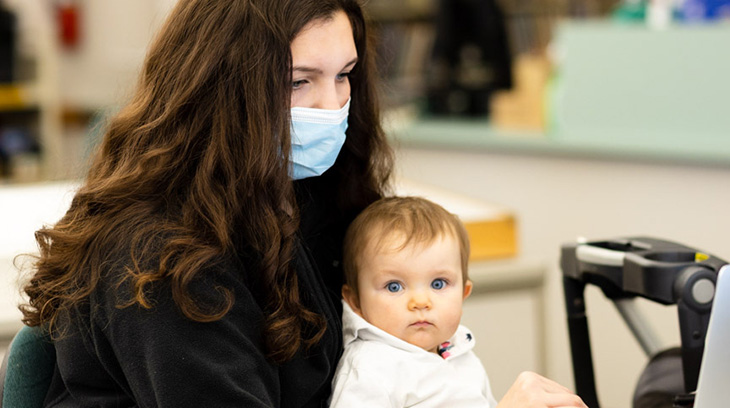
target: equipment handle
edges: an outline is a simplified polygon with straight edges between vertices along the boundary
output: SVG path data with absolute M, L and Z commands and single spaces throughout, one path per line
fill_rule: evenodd
M 576 256 L 578 260 L 597 265 L 620 267 L 624 265 L 625 252 L 613 250 L 587 245 L 579 245 L 576 249 Z

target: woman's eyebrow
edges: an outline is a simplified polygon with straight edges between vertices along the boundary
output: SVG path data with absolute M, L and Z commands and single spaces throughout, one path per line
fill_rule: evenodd
M 358 57 L 355 57 L 344 66 L 343 69 L 346 69 L 355 65 L 358 61 Z
M 324 72 L 319 68 L 318 68 L 306 66 L 300 65 L 302 66 L 294 66 L 292 70 L 294 72 L 301 72 L 310 73 L 321 74 Z M 355 57 L 355 58 L 348 62 L 342 69 L 346 69 L 352 66 L 357 63 L 359 57 Z
M 294 66 L 292 70 L 293 72 L 297 72 L 312 73 L 322 74 L 322 70 L 318 68 L 309 67 L 305 66 Z

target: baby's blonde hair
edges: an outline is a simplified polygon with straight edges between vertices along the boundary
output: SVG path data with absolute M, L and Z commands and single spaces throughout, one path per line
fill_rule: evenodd
M 345 277 L 345 282 L 357 295 L 358 291 L 357 277 L 362 254 L 369 245 L 374 245 L 374 249 L 379 249 L 385 240 L 396 235 L 403 237 L 403 241 L 397 249 L 401 250 L 411 244 L 429 244 L 441 236 L 450 235 L 459 240 L 463 281 L 464 285 L 468 279 L 468 263 L 470 247 L 467 231 L 458 217 L 432 201 L 419 197 L 387 197 L 372 203 L 354 220 L 348 229 L 344 241 L 343 266 Z

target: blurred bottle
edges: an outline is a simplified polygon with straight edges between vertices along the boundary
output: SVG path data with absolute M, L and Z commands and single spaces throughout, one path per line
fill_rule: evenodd
M 723 20 L 730 20 L 730 0 L 624 0 L 617 5 L 611 16 L 617 21 L 624 22 L 646 22 L 648 26 L 658 29 L 666 28 L 675 21 L 698 24 Z
M 646 17 L 647 25 L 651 28 L 660 30 L 668 28 L 672 22 L 675 8 L 675 0 L 650 0 L 647 6 Z
M 689 23 L 701 23 L 710 21 L 725 20 L 730 20 L 730 0 L 682 0 L 678 7 L 678 17 L 682 20 Z
M 81 37 L 80 32 L 80 12 L 77 0 L 58 0 L 57 6 L 58 32 L 60 42 L 65 49 L 74 49 L 79 46 Z
M 612 14 L 614 20 L 622 22 L 644 22 L 646 19 L 646 11 L 647 5 L 645 0 L 625 0 L 617 5 Z

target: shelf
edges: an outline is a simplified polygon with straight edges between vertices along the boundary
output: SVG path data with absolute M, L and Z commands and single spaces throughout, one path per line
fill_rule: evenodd
M 730 141 L 710 145 L 706 144 L 695 144 L 692 139 L 668 141 L 661 144 L 650 144 L 625 143 L 608 138 L 587 137 L 586 140 L 572 139 L 561 139 L 560 135 L 528 130 L 504 130 L 495 128 L 485 119 L 453 119 L 421 118 L 409 123 L 402 124 L 388 132 L 396 144 L 408 147 L 426 147 L 443 149 L 491 152 L 562 156 L 582 158 L 655 162 L 665 162 L 709 166 L 730 167 Z

